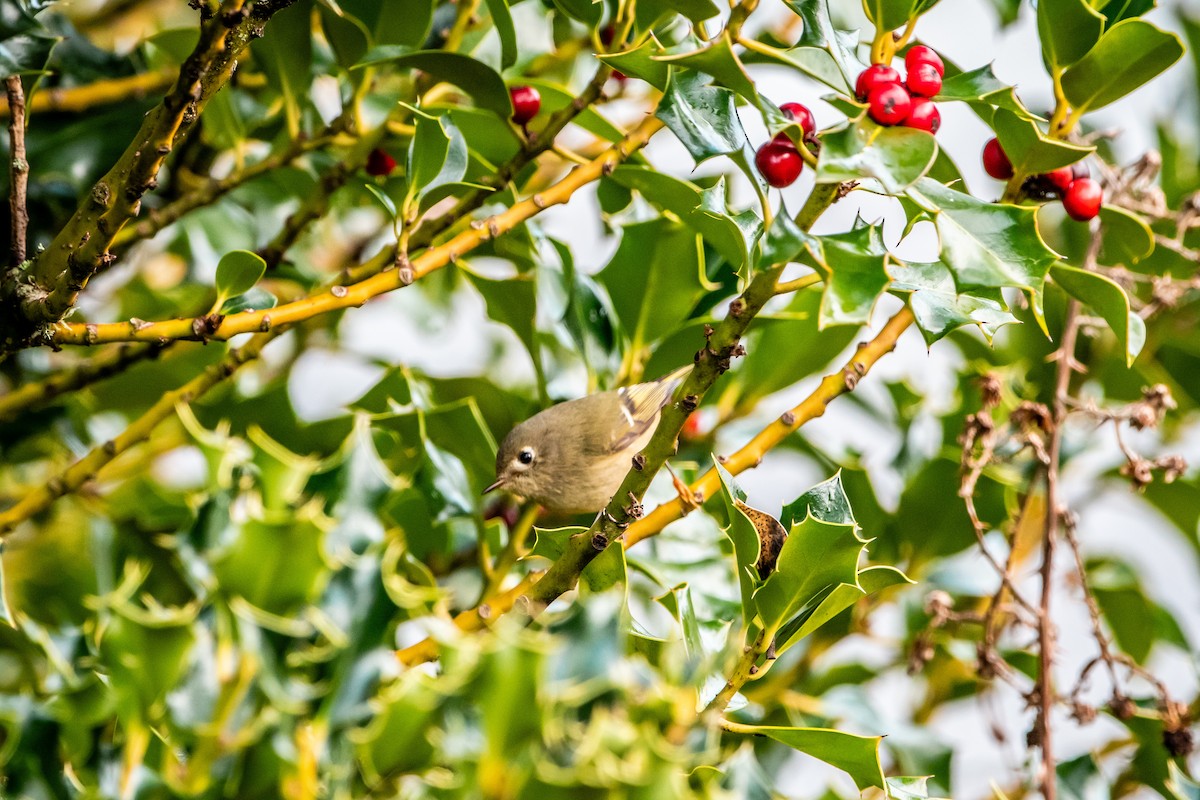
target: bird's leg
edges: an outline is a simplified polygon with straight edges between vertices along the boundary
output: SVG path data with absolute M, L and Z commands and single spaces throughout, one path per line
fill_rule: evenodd
M 679 478 L 671 467 L 669 463 L 665 463 L 666 468 L 671 476 L 674 487 L 684 508 L 686 513 L 696 510 L 702 505 L 704 497 L 699 493 L 691 491 L 690 487 Z

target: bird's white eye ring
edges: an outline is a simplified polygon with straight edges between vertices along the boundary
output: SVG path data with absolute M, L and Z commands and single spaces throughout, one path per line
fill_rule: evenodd
M 529 447 L 523 449 L 518 453 L 517 460 L 524 465 L 528 465 L 532 463 L 534 459 L 534 451 Z

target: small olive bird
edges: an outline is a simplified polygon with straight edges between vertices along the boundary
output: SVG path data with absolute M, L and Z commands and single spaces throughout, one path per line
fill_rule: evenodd
M 513 428 L 499 448 L 496 463 L 496 481 L 484 490 L 485 494 L 501 487 L 518 496 L 538 502 L 553 513 L 595 513 L 606 506 L 631 468 L 633 456 L 647 445 L 656 427 L 662 410 L 692 368 L 691 364 L 673 371 L 659 380 L 590 395 L 549 407 Z

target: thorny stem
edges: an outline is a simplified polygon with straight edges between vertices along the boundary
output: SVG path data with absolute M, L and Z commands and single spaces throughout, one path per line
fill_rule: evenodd
M 8 126 L 10 146 L 10 194 L 11 226 L 10 267 L 16 270 L 26 259 L 27 231 L 28 226 L 27 191 L 29 167 L 25 147 L 25 99 L 20 76 L 14 75 L 4 79 L 10 117 Z

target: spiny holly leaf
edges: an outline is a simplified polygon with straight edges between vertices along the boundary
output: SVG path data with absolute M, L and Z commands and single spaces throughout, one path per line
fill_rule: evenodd
M 1111 27 L 1087 54 L 1064 73 L 1062 79 L 1063 92 L 1077 113 L 1106 106 L 1148 82 L 1172 65 L 1183 55 L 1184 49 L 1179 37 L 1140 19 L 1127 19 Z
M 1022 118 L 1035 119 L 1016 96 L 1013 87 L 999 80 L 995 75 L 990 64 L 973 70 L 946 77 L 938 94 L 934 99 L 938 102 L 961 101 L 973 104 L 983 104 L 1008 110 Z
M 701 49 L 683 53 L 660 56 L 655 59 L 671 65 L 678 65 L 710 75 L 722 85 L 732 90 L 747 100 L 756 107 L 762 104 L 753 80 L 749 76 L 734 50 L 728 34 L 724 33 L 709 45 Z
M 1069 67 L 1084 56 L 1098 41 L 1104 29 L 1105 17 L 1099 13 L 1085 0 L 1040 0 L 1037 6 L 1038 32 L 1042 47 L 1043 58 L 1049 69 Z
M 860 791 L 873 787 L 885 790 L 885 780 L 879 758 L 878 750 L 882 737 L 878 736 L 870 737 L 855 735 L 832 729 L 784 727 L 778 726 L 740 726 L 738 730 L 749 734 L 766 736 L 845 771 L 854 781 Z
M 818 162 L 817 181 L 823 183 L 834 183 L 859 179 L 864 176 L 873 177 L 881 183 L 886 193 L 896 195 L 926 174 L 935 161 L 938 149 L 934 137 L 927 132 L 905 127 L 884 127 L 864 116 L 840 129 L 822 135 L 822 146 Z
M 665 211 L 671 212 L 697 231 L 725 257 L 735 269 L 740 269 L 746 260 L 749 243 L 742 229 L 725 208 L 723 179 L 706 191 L 693 184 L 650 168 L 620 166 L 610 176 L 616 183 L 639 192 L 649 201 Z
M 465 139 L 448 115 L 431 116 L 414 109 L 415 134 L 407 151 L 406 170 L 407 193 L 409 198 L 421 198 L 426 192 L 446 184 L 460 181 L 465 174 L 468 161 L 468 151 Z
M 1111 279 L 1096 273 L 1083 270 L 1063 264 L 1056 264 L 1051 269 L 1051 278 L 1069 294 L 1083 302 L 1102 316 L 1117 337 L 1126 355 L 1127 367 L 1131 364 L 1144 345 L 1146 333 L 1145 324 L 1141 316 L 1131 310 L 1128 297 L 1123 289 Z
M 658 106 L 656 114 L 672 131 L 693 157 L 698 165 L 712 156 L 734 153 L 741 149 L 747 138 L 735 111 L 734 95 L 732 91 L 710 85 L 711 78 L 701 73 L 671 71 L 666 91 Z
M 603 54 L 596 56 L 599 60 L 628 76 L 643 80 L 661 91 L 666 91 L 671 72 L 669 64 L 653 57 L 657 48 L 651 40 L 634 49 L 616 53 Z
M 810 488 L 791 503 L 784 507 L 780 516 L 780 521 L 786 528 L 810 516 L 827 523 L 857 525 L 850 502 L 841 480 L 841 469 L 834 476 Z
M 814 238 L 800 259 L 825 274 L 826 283 L 821 305 L 820 326 L 867 323 L 877 300 L 886 289 L 891 279 L 887 270 L 888 255 L 883 245 L 880 227 L 868 225 L 847 232 Z
M 1010 312 L 999 289 L 978 288 L 961 294 L 956 286 L 953 273 L 943 262 L 893 262 L 888 269 L 892 277 L 891 292 L 906 294 L 917 325 L 929 346 L 957 328 L 973 324 L 978 326 L 989 342 L 1000 327 L 1018 321 Z
M 1085 147 L 1071 144 L 1047 137 L 1033 120 L 1021 117 L 1006 109 L 996 109 L 992 122 L 998 138 L 1015 171 L 1027 175 L 1036 175 L 1080 161 L 1094 151 L 1095 147 Z
M 1038 230 L 1036 209 L 1004 204 L 989 204 L 926 178 L 908 190 L 908 197 L 933 216 L 939 234 L 942 262 L 950 268 L 960 292 L 976 288 L 1002 288 L 1008 286 L 1022 289 L 1029 295 L 1033 312 L 1042 329 L 1046 330 L 1043 311 L 1043 289 L 1047 271 L 1059 256 L 1046 245 Z
M 837 91 L 848 94 L 857 76 L 865 67 L 856 55 L 858 39 L 857 32 L 840 31 L 834 27 L 829 13 L 828 0 L 785 0 L 786 4 L 802 19 L 802 32 L 794 52 L 804 49 L 813 49 L 824 52 L 833 62 L 840 74 L 840 80 L 830 81 L 826 70 L 814 71 L 805 68 L 799 57 L 796 64 L 816 78 L 825 82 Z

